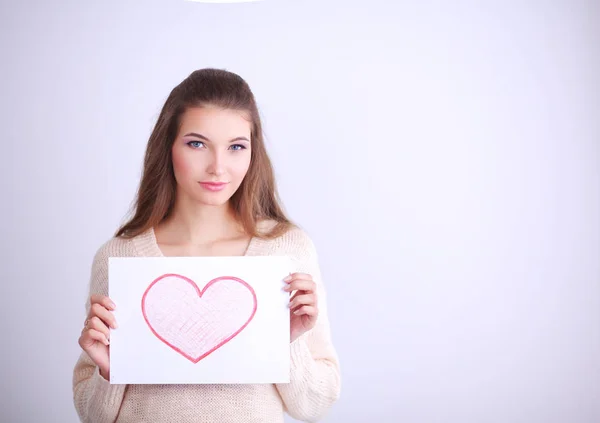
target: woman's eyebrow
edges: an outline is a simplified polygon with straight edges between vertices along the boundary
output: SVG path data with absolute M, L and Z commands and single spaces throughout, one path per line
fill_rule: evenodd
M 193 132 L 191 132 L 184 135 L 185 137 L 192 136 L 211 142 L 211 140 L 201 134 Z M 237 137 L 229 141 L 231 142 L 240 141 L 244 140 L 248 142 L 251 142 L 247 138 L 242 136 L 243 137 Z

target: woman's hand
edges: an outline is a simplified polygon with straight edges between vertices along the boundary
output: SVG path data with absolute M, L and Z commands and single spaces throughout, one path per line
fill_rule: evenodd
M 108 297 L 104 296 L 92 295 L 90 300 L 91 304 L 90 310 L 79 339 L 79 345 L 89 356 L 100 369 L 100 374 L 108 381 L 110 377 L 109 354 L 109 344 L 110 332 L 109 327 L 113 329 L 117 327 L 115 318 L 112 312 L 115 308 L 114 304 Z
M 290 330 L 291 342 L 295 341 L 297 338 L 314 327 L 316 323 L 318 315 L 317 300 L 316 285 L 312 278 L 312 276 L 304 273 L 294 273 L 283 279 L 287 284 L 283 289 L 288 292 L 296 291 L 294 295 L 290 298 L 289 306 L 291 310 Z

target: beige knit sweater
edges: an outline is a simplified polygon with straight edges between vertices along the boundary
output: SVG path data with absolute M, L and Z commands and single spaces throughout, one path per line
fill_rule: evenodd
M 337 355 L 331 341 L 324 289 L 314 243 L 302 229 L 294 228 L 273 241 L 253 238 L 246 252 L 246 256 L 269 255 L 288 255 L 297 261 L 297 271 L 311 274 L 318 285 L 319 316 L 316 327 L 290 344 L 291 367 L 290 372 L 290 383 L 247 385 L 123 385 L 111 384 L 100 375 L 97 367 L 83 351 L 73 369 L 73 391 L 75 408 L 82 422 L 96 423 L 129 422 L 226 423 L 230 422 L 259 423 L 283 422 L 284 411 L 299 421 L 314 422 L 322 418 L 340 395 L 340 373 Z M 89 294 L 108 295 L 108 257 L 162 257 L 153 229 L 151 229 L 133 239 L 112 238 L 101 246 L 96 253 L 92 265 Z M 90 307 L 88 295 L 86 315 Z

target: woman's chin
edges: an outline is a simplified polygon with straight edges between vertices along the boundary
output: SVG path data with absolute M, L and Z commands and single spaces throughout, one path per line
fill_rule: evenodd
M 183 195 L 188 199 L 183 203 L 190 203 L 203 206 L 219 207 L 223 206 L 227 204 L 231 198 L 233 194 L 230 189 L 223 189 L 223 190 L 211 192 L 207 190 L 189 191 L 182 193 L 178 194 Z
M 196 198 L 196 202 L 201 205 L 206 206 L 210 206 L 217 207 L 224 206 L 229 201 L 230 197 L 226 195 L 221 195 L 217 194 L 215 195 L 204 195 Z

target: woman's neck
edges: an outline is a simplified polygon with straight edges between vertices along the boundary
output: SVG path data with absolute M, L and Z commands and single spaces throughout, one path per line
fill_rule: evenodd
M 191 207 L 176 206 L 170 216 L 155 229 L 160 235 L 161 242 L 167 244 L 185 244 L 204 245 L 227 239 L 235 238 L 243 235 L 243 230 L 240 224 L 236 220 L 233 211 L 228 203 L 222 206 L 216 206 L 198 205 Z

